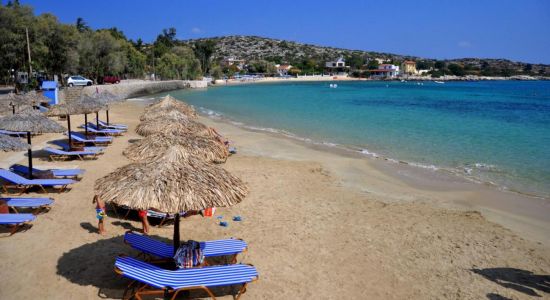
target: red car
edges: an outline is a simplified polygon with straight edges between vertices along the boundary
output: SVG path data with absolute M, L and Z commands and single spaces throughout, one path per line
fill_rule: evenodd
M 120 78 L 117 76 L 104 76 L 103 79 L 103 83 L 105 84 L 107 83 L 116 84 L 120 83 Z

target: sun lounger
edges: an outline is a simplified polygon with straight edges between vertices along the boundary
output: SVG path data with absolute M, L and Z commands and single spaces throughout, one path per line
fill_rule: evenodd
M 104 129 L 98 128 L 92 123 L 87 123 L 88 125 L 88 132 L 90 132 L 94 134 L 111 135 L 116 136 L 122 135 L 124 132 L 123 130 L 113 129 Z M 84 128 L 84 125 L 81 125 L 80 128 Z
M 29 189 L 33 187 L 39 187 L 43 192 L 47 192 L 45 188 L 46 187 L 56 188 L 58 192 L 63 192 L 69 184 L 77 183 L 76 181 L 69 179 L 28 179 L 20 176 L 8 170 L 0 169 L 0 177 L 4 182 L 2 185 L 2 187 L 7 194 L 10 189 L 14 189 L 19 190 L 21 194 Z
M 161 212 L 154 211 L 152 210 L 148 210 L 147 212 L 147 216 L 153 218 L 160 219 L 160 221 L 158 227 L 162 227 L 166 221 L 175 219 L 175 214 L 169 214 Z M 181 214 L 180 212 L 180 216 L 184 216 L 186 212 L 182 212 Z
M 49 155 L 49 156 L 52 161 L 58 161 L 67 160 L 73 158 L 77 158 L 81 160 L 88 159 L 96 159 L 100 153 L 101 152 L 89 151 L 66 151 L 58 149 L 47 147 L 42 149 L 50 154 Z
M 89 137 L 87 138 L 82 134 L 75 132 L 71 132 L 71 136 L 73 140 L 74 141 L 79 142 L 84 144 L 89 143 L 87 144 L 92 144 L 96 146 L 106 145 L 111 143 L 113 139 L 112 137 Z
M 140 300 L 142 296 L 154 295 L 157 294 L 161 297 L 169 293 L 174 293 L 171 299 L 175 299 L 181 291 L 190 290 L 204 290 L 212 299 L 216 299 L 210 288 L 215 287 L 237 285 L 242 285 L 234 299 L 239 299 L 242 294 L 246 291 L 247 284 L 258 279 L 258 273 L 255 267 L 250 265 L 239 264 L 216 266 L 211 266 L 200 268 L 179 269 L 174 271 L 164 269 L 127 256 L 118 256 L 115 262 L 115 272 L 118 274 L 133 280 L 129 287 L 136 282 L 142 283 L 141 285 L 132 296 Z M 126 297 L 127 289 L 124 296 Z
M 84 174 L 85 170 L 81 169 L 51 169 L 43 170 L 35 168 L 33 168 L 33 173 L 47 172 L 51 172 L 54 177 L 69 178 L 76 179 L 80 175 Z M 25 175 L 27 175 L 30 169 L 26 166 L 15 164 L 17 165 L 12 165 L 10 169 L 15 172 Z
M 139 250 L 145 254 L 163 259 L 172 258 L 174 257 L 173 245 L 165 243 L 137 233 L 131 232 L 127 232 L 124 237 L 124 241 L 133 248 Z M 213 240 L 200 242 L 200 246 L 205 257 L 229 256 L 233 255 L 234 257 L 231 263 L 235 263 L 237 254 L 247 251 L 247 246 L 246 242 L 240 239 L 222 239 L 220 240 Z
M 162 227 L 168 220 L 172 220 L 175 218 L 175 214 L 169 214 L 152 210 L 148 210 L 147 212 L 147 216 L 152 218 L 159 219 L 160 219 L 160 221 L 158 225 L 158 227 Z M 126 209 L 127 211 L 125 215 L 124 214 L 123 219 L 127 219 L 129 214 L 132 210 L 131 208 L 121 205 L 123 206 L 119 206 L 119 208 Z M 111 205 L 111 207 L 117 216 L 118 217 L 120 217 L 117 210 L 117 206 L 113 205 Z M 182 212 L 181 211 L 180 216 L 184 216 L 187 212 Z
M 50 198 L 0 198 L 0 200 L 5 201 L 7 205 L 17 213 L 18 213 L 18 209 L 25 208 L 33 208 L 33 215 L 44 211 L 48 211 L 54 202 L 54 200 Z
M 124 130 L 122 131 L 127 131 L 128 127 L 127 125 L 121 124 L 111 124 L 113 123 L 108 124 L 105 122 L 101 120 L 98 121 L 98 122 L 100 126 L 101 127 L 113 129 Z
M 13 226 L 11 231 L 10 232 L 10 236 L 16 233 L 19 228 L 26 225 L 30 225 L 29 223 L 34 220 L 36 216 L 32 214 L 0 214 L 0 225 L 11 226 Z
M 8 135 L 13 136 L 21 137 L 25 137 L 27 133 L 25 132 L 12 131 L 4 130 L 0 129 L 0 134 Z
M 73 144 L 73 148 L 81 148 L 83 152 L 84 151 L 96 152 L 99 154 L 103 154 L 103 153 L 106 148 L 107 147 L 88 146 L 84 146 L 80 147 Z M 60 140 L 55 140 L 57 141 L 52 141 L 51 143 L 61 147 L 62 149 L 66 151 L 70 151 L 71 149 L 68 143 L 64 141 Z

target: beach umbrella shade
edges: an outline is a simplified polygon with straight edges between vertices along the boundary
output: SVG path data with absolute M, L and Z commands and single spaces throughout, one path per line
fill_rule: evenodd
M 222 163 L 226 161 L 229 153 L 225 145 L 214 138 L 194 135 L 194 134 L 173 135 L 167 134 L 155 134 L 147 137 L 132 144 L 124 150 L 123 154 L 132 161 L 143 161 L 154 160 L 164 155 L 167 150 L 176 145 L 177 150 L 191 155 L 208 162 L 218 163 Z
M 18 138 L 17 138 L 2 134 L 0 134 L 0 150 L 8 152 L 27 150 L 29 149 L 29 144 L 23 142 Z
M 18 113 L 0 118 L 0 129 L 12 131 L 21 131 L 27 133 L 27 141 L 29 145 L 32 145 L 31 138 L 31 134 L 50 133 L 58 133 L 62 132 L 66 129 L 56 122 L 47 118 L 46 116 L 36 111 L 30 111 L 26 113 Z M 29 178 L 32 179 L 32 152 L 30 146 L 28 150 Z
M 201 136 L 212 137 L 216 136 L 209 127 L 199 122 L 188 119 L 181 119 L 181 120 L 166 118 L 160 118 L 142 122 L 136 126 L 136 131 L 139 135 L 144 136 L 148 136 L 154 134 L 161 133 L 174 135 L 189 134 L 193 134 Z
M 188 116 L 190 118 L 198 118 L 197 114 L 194 108 L 187 104 L 182 101 L 180 101 L 169 95 L 167 95 L 158 101 L 148 106 L 144 111 L 148 112 L 160 109 L 161 110 L 177 110 Z
M 200 210 L 213 207 L 225 207 L 234 205 L 242 201 L 248 193 L 248 189 L 244 182 L 221 167 L 208 163 L 180 151 L 176 147 L 172 147 L 166 151 L 165 155 L 157 159 L 143 162 L 133 163 L 117 169 L 113 172 L 95 181 L 95 191 L 98 196 L 107 203 L 124 206 L 139 210 L 155 209 L 162 212 L 171 213 L 176 215 L 174 230 L 174 251 L 179 247 L 179 213 L 183 211 Z
M 47 116 L 62 116 L 66 117 L 67 121 L 68 132 L 69 142 L 69 146 L 72 147 L 71 122 L 70 116 L 72 115 L 85 114 L 85 121 L 87 124 L 87 114 L 95 112 L 100 109 L 100 104 L 93 102 L 83 102 L 78 100 L 66 103 L 58 104 L 51 107 L 46 113 Z M 87 135 L 87 127 L 85 127 L 86 131 L 86 137 Z

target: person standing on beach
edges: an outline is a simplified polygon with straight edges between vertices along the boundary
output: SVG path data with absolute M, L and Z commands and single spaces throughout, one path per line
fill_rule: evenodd
M 103 235 L 106 232 L 104 226 L 104 220 L 106 216 L 106 211 L 104 202 L 100 199 L 98 195 L 95 195 L 93 199 L 93 203 L 96 204 L 96 217 L 98 220 L 98 226 L 99 234 Z
M 142 222 L 143 234 L 148 235 L 149 231 L 149 225 L 147 215 L 147 210 L 139 210 L 138 213 L 138 215 Z

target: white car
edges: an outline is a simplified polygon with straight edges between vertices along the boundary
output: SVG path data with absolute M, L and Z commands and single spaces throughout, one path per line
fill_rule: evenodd
M 92 80 L 85 78 L 81 76 L 72 76 L 68 77 L 67 83 L 69 87 L 76 86 L 90 86 L 93 84 Z

